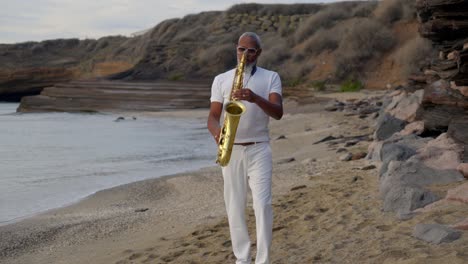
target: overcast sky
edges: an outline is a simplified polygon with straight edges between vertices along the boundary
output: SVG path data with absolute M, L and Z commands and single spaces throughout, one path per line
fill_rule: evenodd
M 0 43 L 12 43 L 28 41 L 39 41 L 47 39 L 66 38 L 97 38 L 110 35 L 123 35 L 128 36 L 133 33 L 153 27 L 165 19 L 181 17 L 190 14 L 213 10 L 224 10 L 233 5 L 245 2 L 268 3 L 300 3 L 323 2 L 336 2 L 336 0 L 308 0 L 283 0 L 277 1 L 271 0 L 235 1 L 221 0 L 0 0 Z

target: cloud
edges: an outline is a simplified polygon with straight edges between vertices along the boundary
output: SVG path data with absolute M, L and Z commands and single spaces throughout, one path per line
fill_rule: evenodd
M 220 0 L 216 1 L 202 0 L 141 0 L 137 1 L 127 0 L 34 0 L 21 0 L 2 3 L 2 8 L 0 12 L 0 43 L 11 43 L 29 41 L 40 41 L 45 39 L 64 38 L 97 38 L 110 35 L 126 35 L 153 27 L 163 20 L 211 10 L 224 10 L 233 5 L 250 1 L 234 1 Z M 309 3 L 312 1 L 290 0 L 277 1 L 272 0 L 256 0 L 257 3 Z M 330 0 L 320 2 L 334 2 Z

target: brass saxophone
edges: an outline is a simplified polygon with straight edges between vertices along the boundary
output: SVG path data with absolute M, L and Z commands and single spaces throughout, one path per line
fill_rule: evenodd
M 230 97 L 230 102 L 227 103 L 225 107 L 225 118 L 219 139 L 218 144 L 218 150 L 216 163 L 223 167 L 228 165 L 230 160 L 233 146 L 237 130 L 241 115 L 245 112 L 246 108 L 244 104 L 237 100 L 233 98 L 233 93 L 238 90 L 243 88 L 243 73 L 245 68 L 246 62 L 246 53 L 243 53 L 240 61 L 237 66 L 235 73 L 233 84 Z

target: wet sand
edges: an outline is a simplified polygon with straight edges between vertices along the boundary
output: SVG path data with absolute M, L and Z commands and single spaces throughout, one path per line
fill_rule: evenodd
M 325 99 L 310 98 L 308 105 L 299 105 L 293 101 L 287 101 L 285 105 L 286 113 L 282 120 L 270 122 L 274 160 L 273 193 L 274 222 L 272 254 L 272 263 L 468 263 L 468 237 L 465 233 L 459 240 L 448 244 L 432 245 L 410 236 L 416 223 L 432 223 L 451 224 L 466 217 L 468 204 L 454 203 L 426 213 L 421 213 L 407 221 L 399 221 L 393 213 L 383 213 L 379 197 L 377 168 L 362 170 L 370 163 L 363 159 L 345 162 L 338 159 L 343 153 L 337 152 L 346 142 L 312 144 L 327 136 L 351 136 L 372 134 L 372 118 L 362 119 L 337 112 L 326 112 L 322 110 Z M 99 192 L 74 205 L 50 211 L 15 224 L 0 227 L 0 263 L 234 263 L 222 195 L 222 179 L 219 167 L 211 167 L 194 172 L 138 182 Z M 157 113 L 153 115 L 170 114 L 174 116 L 205 118 L 207 110 L 197 110 L 177 113 Z M 365 152 L 370 141 L 362 141 L 346 149 L 352 153 Z M 373 94 L 356 93 L 327 95 L 328 99 L 338 97 L 362 98 Z M 253 212 L 249 202 L 248 221 L 251 235 L 255 233 Z M 438 186 L 439 192 L 444 193 L 448 186 Z M 255 237 L 252 236 L 253 246 L 253 257 L 255 254 Z

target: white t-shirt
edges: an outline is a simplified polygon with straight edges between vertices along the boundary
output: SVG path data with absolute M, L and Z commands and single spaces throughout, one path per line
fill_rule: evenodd
M 268 129 L 269 117 L 257 104 L 246 101 L 240 101 L 246 106 L 246 110 L 240 119 L 236 135 L 235 143 L 260 142 L 269 141 L 269 131 Z M 268 100 L 270 93 L 276 93 L 282 96 L 282 89 L 280 77 L 276 72 L 271 71 L 258 67 L 257 67 L 252 76 L 250 72 L 244 74 L 244 88 L 249 88 L 256 94 Z M 212 85 L 210 102 L 219 102 L 223 104 L 223 116 L 224 116 L 224 107 L 229 101 L 235 73 L 235 69 L 233 69 L 215 77 Z M 222 117 L 221 122 L 224 122 L 224 117 Z

